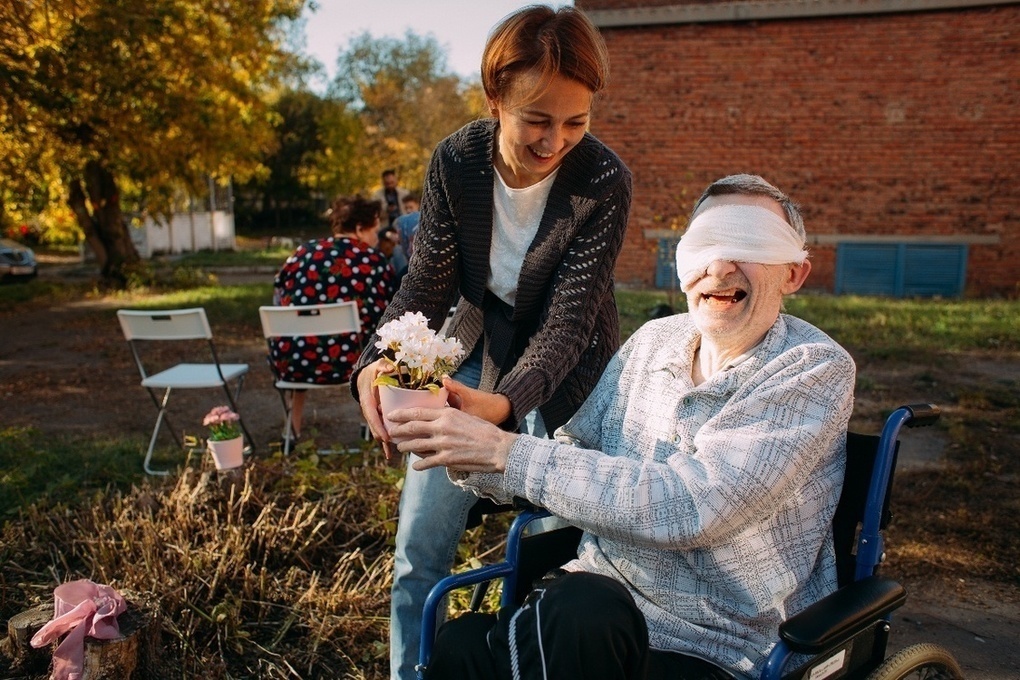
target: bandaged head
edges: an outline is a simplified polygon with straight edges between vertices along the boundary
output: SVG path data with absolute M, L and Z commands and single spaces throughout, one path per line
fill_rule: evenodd
M 802 264 L 808 255 L 804 240 L 791 225 L 767 208 L 741 204 L 723 204 L 708 208 L 693 218 L 676 249 L 676 270 L 684 292 L 707 272 L 709 265 L 716 260 L 765 264 Z

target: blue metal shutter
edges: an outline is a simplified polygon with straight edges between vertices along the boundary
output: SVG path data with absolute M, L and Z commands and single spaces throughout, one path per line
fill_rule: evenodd
M 675 258 L 676 248 L 679 242 L 679 237 L 675 238 L 662 238 L 658 239 L 656 268 L 655 273 L 655 287 L 659 289 L 671 289 L 679 285 L 676 281 L 676 267 Z
M 965 280 L 967 253 L 967 245 L 894 244 L 839 244 L 837 248 L 835 292 L 839 294 L 883 295 L 899 297 L 928 297 L 935 296 L 954 297 L 962 294 Z
M 902 296 L 911 297 L 916 296 L 929 297 L 934 296 L 953 297 L 961 295 L 964 287 L 967 250 L 966 245 L 907 245 L 904 250 L 904 275 Z
M 897 271 L 898 247 L 894 244 L 838 244 L 837 253 L 835 293 L 842 294 L 881 295 L 893 296 L 897 287 Z

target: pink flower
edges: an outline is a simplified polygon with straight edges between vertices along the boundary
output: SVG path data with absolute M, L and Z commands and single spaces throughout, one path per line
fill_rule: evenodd
M 241 417 L 227 406 L 216 406 L 203 418 L 203 425 L 209 427 L 211 433 L 209 439 L 215 441 L 222 441 L 232 439 L 242 435 L 237 425 Z

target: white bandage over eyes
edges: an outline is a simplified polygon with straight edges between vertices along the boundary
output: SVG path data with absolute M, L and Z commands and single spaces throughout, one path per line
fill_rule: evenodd
M 677 273 L 684 292 L 707 272 L 708 265 L 717 260 L 766 264 L 802 264 L 808 255 L 804 242 L 791 225 L 770 210 L 758 206 L 726 204 L 708 208 L 691 221 L 676 250 Z

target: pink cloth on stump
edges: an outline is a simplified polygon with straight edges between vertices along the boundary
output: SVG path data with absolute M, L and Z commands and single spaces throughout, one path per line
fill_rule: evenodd
M 126 610 L 126 603 L 123 597 L 112 587 L 95 583 L 86 579 L 63 583 L 54 589 L 54 617 L 32 637 L 31 646 L 38 648 L 48 645 L 65 633 L 69 633 L 56 649 L 53 656 L 53 673 L 51 677 L 55 680 L 80 680 L 83 670 L 85 637 L 89 636 L 98 639 L 113 639 L 120 635 L 117 616 Z

